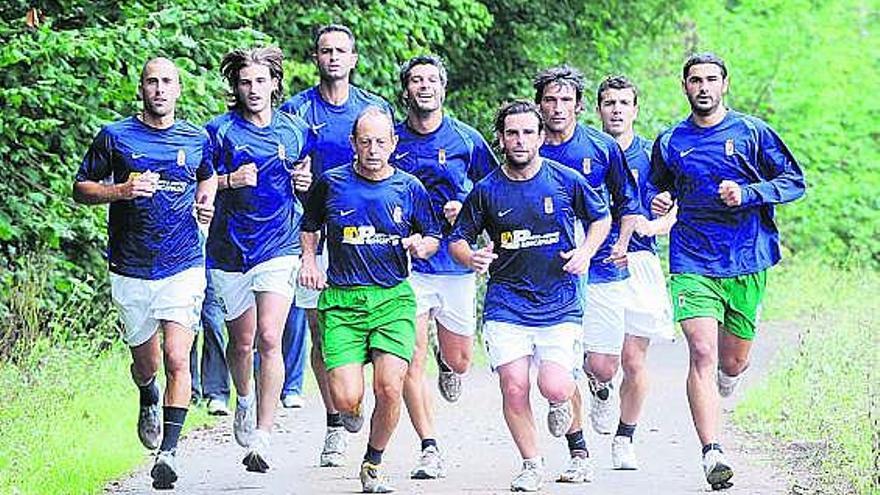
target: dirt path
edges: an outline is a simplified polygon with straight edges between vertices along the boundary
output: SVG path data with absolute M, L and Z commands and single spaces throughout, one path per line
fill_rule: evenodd
M 366 432 L 351 437 L 347 468 L 317 468 L 317 459 L 323 439 L 323 411 L 317 397 L 312 397 L 303 410 L 281 410 L 270 458 L 273 467 L 265 476 L 246 472 L 240 462 L 245 452 L 232 441 L 230 417 L 212 430 L 195 432 L 182 441 L 180 451 L 182 478 L 177 485 L 177 493 L 196 494 L 236 493 L 256 494 L 358 493 L 357 467 L 366 444 Z M 588 444 L 597 465 L 596 480 L 588 485 L 565 485 L 546 481 L 544 493 L 682 494 L 710 492 L 701 473 L 698 442 L 692 426 L 684 392 L 688 349 L 683 341 L 652 346 L 649 356 L 653 387 L 636 437 L 637 451 L 643 469 L 633 472 L 612 471 L 610 461 L 610 437 L 589 433 Z M 450 406 L 440 401 L 437 413 L 437 432 L 448 463 L 448 477 L 439 481 L 419 481 L 407 479 L 418 452 L 418 441 L 404 411 L 400 426 L 385 454 L 385 464 L 400 493 L 460 494 L 508 493 L 508 485 L 520 462 L 501 415 L 497 378 L 485 369 L 474 369 L 466 378 L 462 401 Z M 769 494 L 788 493 L 786 480 L 763 454 L 748 447 L 748 442 L 728 429 L 721 440 L 736 471 L 734 487 L 724 494 Z M 557 474 L 567 457 L 564 441 L 551 438 L 544 425 L 547 403 L 535 398 L 534 407 L 549 476 Z M 106 489 L 113 494 L 151 493 L 147 465 L 128 478 L 111 483 Z M 752 370 L 745 384 L 765 373 L 781 338 L 775 337 L 762 340 L 755 348 Z M 734 405 L 737 396 L 722 403 L 726 411 Z M 770 324 L 763 335 L 779 335 Z

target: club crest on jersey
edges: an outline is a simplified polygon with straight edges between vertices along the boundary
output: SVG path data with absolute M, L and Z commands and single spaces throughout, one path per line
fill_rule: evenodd
M 439 164 L 444 165 L 446 162 L 446 151 L 443 147 L 438 150 L 438 160 Z
M 396 223 L 402 223 L 403 219 L 403 212 L 401 207 L 396 205 L 393 209 L 392 214 L 393 221 Z
M 179 149 L 177 153 L 176 162 L 178 166 L 185 166 L 186 162 L 186 155 L 184 150 L 183 149 Z
M 591 170 L 591 158 L 587 157 L 583 158 L 582 165 L 582 170 L 583 174 L 587 175 L 590 174 Z
M 283 144 L 279 142 L 278 147 L 278 157 L 281 161 L 285 161 L 286 159 L 286 150 Z
M 725 155 L 728 156 L 733 156 L 735 151 L 734 140 L 732 139 L 728 139 L 725 143 Z
M 553 201 L 551 197 L 545 197 L 544 200 L 544 210 L 545 214 L 553 214 L 554 212 L 554 208 Z

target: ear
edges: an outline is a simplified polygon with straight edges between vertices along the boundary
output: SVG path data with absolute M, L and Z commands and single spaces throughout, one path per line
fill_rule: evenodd
M 722 92 L 722 96 L 723 95 L 727 94 L 729 87 L 730 80 L 729 76 L 723 80 Z
M 359 57 L 357 52 L 355 52 L 351 55 L 353 56 L 352 67 L 356 67 Z
M 687 95 L 686 83 L 686 79 L 682 78 L 681 81 L 681 89 L 683 94 Z
M 354 135 L 349 135 L 349 139 L 352 149 L 357 149 L 356 143 L 356 139 Z

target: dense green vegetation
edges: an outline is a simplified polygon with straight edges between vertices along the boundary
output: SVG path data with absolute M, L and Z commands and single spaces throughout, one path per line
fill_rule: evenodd
M 101 125 L 137 111 L 139 104 L 134 98 L 140 64 L 156 54 L 173 58 L 182 70 L 184 89 L 179 115 L 200 124 L 225 110 L 226 89 L 218 74 L 219 58 L 232 47 L 276 43 L 286 52 L 287 95 L 317 82 L 310 58 L 312 29 L 327 22 L 346 22 L 358 35 L 361 58 L 355 82 L 397 103 L 396 66 L 407 57 L 427 50 L 445 56 L 450 67 L 449 109 L 487 134 L 493 111 L 501 101 L 515 97 L 531 98 L 530 79 L 539 68 L 567 61 L 583 69 L 592 88 L 607 74 L 622 71 L 641 86 L 639 132 L 650 137 L 688 113 L 679 86 L 681 61 L 691 52 L 712 49 L 727 59 L 731 74 L 730 106 L 762 117 L 777 129 L 800 160 L 810 184 L 806 200 L 779 209 L 785 250 L 816 263 L 799 264 L 778 290 L 795 287 L 798 277 L 812 277 L 842 267 L 875 273 L 880 262 L 880 133 L 880 102 L 870 97 L 872 88 L 880 87 L 878 23 L 880 12 L 876 0 L 710 0 L 609 0 L 545 3 L 521 0 L 392 0 L 385 2 L 308 0 L 294 3 L 277 0 L 177 0 L 160 4 L 138 0 L 124 2 L 69 0 L 42 3 L 43 12 L 26 19 L 31 2 L 12 0 L 0 4 L 0 193 L 7 200 L 0 204 L 0 364 L 0 380 L 22 381 L 52 398 L 57 390 L 43 387 L 62 368 L 60 351 L 41 361 L 48 347 L 73 350 L 71 356 L 98 354 L 115 369 L 124 367 L 124 357 L 114 343 L 117 323 L 110 305 L 102 250 L 105 240 L 105 209 L 74 206 L 70 198 L 70 182 L 89 143 Z M 793 376 L 776 377 L 806 383 L 813 354 L 876 347 L 876 341 L 851 320 L 826 325 L 840 331 L 833 350 L 820 347 L 816 331 L 804 340 L 804 357 L 793 358 Z M 828 473 L 853 477 L 863 473 L 867 444 L 859 443 L 853 458 L 834 460 Z M 764 406 L 750 400 L 743 413 L 777 419 L 782 404 L 769 399 Z M 865 373 L 861 361 L 832 361 L 830 372 Z M 16 429 L 15 411 L 6 408 L 0 416 L 0 432 Z M 126 468 L 121 465 L 92 477 L 92 486 Z M 870 307 L 864 287 L 849 292 L 857 303 Z M 68 395 L 87 390 L 88 380 L 71 380 Z M 781 423 L 768 420 L 768 431 L 793 438 Z M 833 437 L 848 446 L 865 439 L 840 433 Z M 587 92 L 585 119 L 592 121 L 592 91 Z M 792 317 L 801 307 L 785 306 L 779 317 Z M 803 429 L 818 437 L 824 433 L 812 423 Z M 830 283 L 815 286 L 832 293 L 841 287 Z M 70 365 L 73 378 L 81 368 L 75 358 Z M 844 307 L 827 304 L 819 308 L 835 312 Z M 36 394 L 33 407 L 49 403 Z M 124 369 L 116 386 L 125 390 Z M 828 300 L 819 291 L 809 300 Z M 802 412 L 813 403 L 799 402 Z

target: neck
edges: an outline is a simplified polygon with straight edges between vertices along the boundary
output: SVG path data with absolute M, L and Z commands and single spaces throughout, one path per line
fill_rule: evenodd
M 628 149 L 632 143 L 635 137 L 633 129 L 629 129 L 621 134 L 614 137 L 617 143 L 618 143 L 622 150 Z
M 558 145 L 563 143 L 569 140 L 573 136 L 577 123 L 575 122 L 570 126 L 560 131 L 553 131 L 548 128 L 545 135 L 545 144 Z
M 706 115 L 702 115 L 692 112 L 692 122 L 699 127 L 711 127 L 722 121 L 728 112 L 727 108 L 721 104 L 714 111 Z
M 161 116 L 150 113 L 146 111 L 142 111 L 137 117 L 143 123 L 150 127 L 158 129 L 166 129 L 172 126 L 175 121 L 175 113 L 173 111 L 168 114 Z
M 420 112 L 416 110 L 410 110 L 407 119 L 407 123 L 410 128 L 420 134 L 427 134 L 432 132 L 439 128 L 442 123 L 443 115 L 442 109 L 436 109 L 438 110 L 427 112 Z
M 350 84 L 348 79 L 330 80 L 321 80 L 318 89 L 321 96 L 324 101 L 337 106 L 344 104 L 348 99 L 350 91 Z
M 394 170 L 387 162 L 384 165 L 378 169 L 367 169 L 361 166 L 358 161 L 355 161 L 354 168 L 356 173 L 366 179 L 373 181 L 378 181 L 383 180 L 389 177 L 393 174 Z
M 242 109 L 241 114 L 244 119 L 258 127 L 266 127 L 271 123 L 272 115 L 272 109 L 268 105 L 265 109 L 257 113 L 250 112 L 245 108 Z
M 542 163 L 540 156 L 536 155 L 534 159 L 525 166 L 521 168 L 513 167 L 507 163 L 503 163 L 502 170 L 507 177 L 514 181 L 525 181 L 531 179 L 537 174 L 541 167 Z

